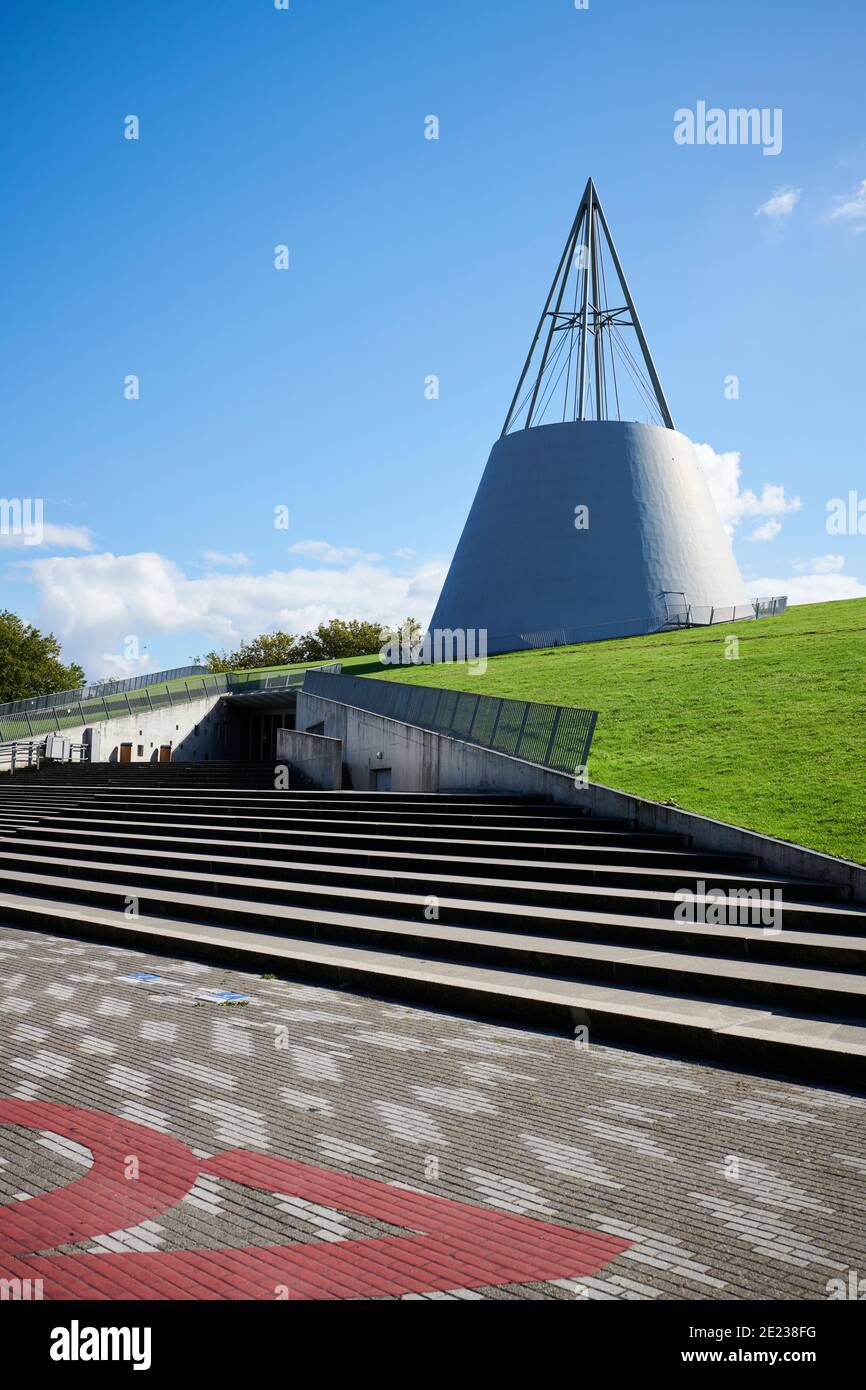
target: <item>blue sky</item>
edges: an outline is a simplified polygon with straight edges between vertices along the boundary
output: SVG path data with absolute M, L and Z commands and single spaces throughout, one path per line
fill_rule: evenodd
M 512 392 L 548 285 L 588 174 L 597 183 L 678 427 L 697 443 L 747 580 L 801 600 L 866 593 L 866 538 L 826 533 L 827 500 L 865 488 L 862 343 L 866 309 L 866 122 L 862 100 L 863 9 L 846 4 L 599 0 L 436 0 L 292 0 L 287 12 L 267 0 L 82 0 L 74 5 L 5 0 L 1 47 L 4 313 L 1 495 L 45 498 L 44 545 L 0 535 L 0 603 L 53 630 L 91 675 L 176 664 L 276 625 L 299 631 L 328 615 L 427 619 Z M 697 104 L 783 110 L 782 153 L 768 157 L 759 146 L 679 146 L 673 139 L 675 111 Z M 274 269 L 274 246 L 289 246 L 290 270 Z M 124 139 L 126 116 L 139 116 L 140 139 Z M 140 377 L 140 399 L 124 398 L 127 375 Z M 426 116 L 439 117 L 440 139 L 424 139 Z M 739 376 L 740 399 L 725 398 L 727 375 Z M 289 530 L 274 528 L 276 506 L 289 508 Z M 424 397 L 429 374 L 440 377 L 439 400 Z

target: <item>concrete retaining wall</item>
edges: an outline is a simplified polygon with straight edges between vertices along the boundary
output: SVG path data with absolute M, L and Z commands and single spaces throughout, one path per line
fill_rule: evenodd
M 477 747 L 456 739 L 320 697 L 302 693 L 298 696 L 297 722 L 300 729 L 323 726 L 325 735 L 341 740 L 343 760 L 350 766 L 354 790 L 374 790 L 381 774 L 390 771 L 391 791 L 433 791 L 469 788 L 494 792 L 567 794 L 573 787 L 570 779 L 528 763 Z
M 653 833 L 689 834 L 695 846 L 717 852 L 750 855 L 765 872 L 835 884 L 846 888 L 856 900 L 866 902 L 866 866 L 845 860 L 710 818 L 635 796 L 598 784 L 591 784 L 587 791 L 576 794 L 576 804 L 588 806 L 594 814 L 609 816 L 626 816 L 633 820 L 636 829 Z
M 91 743 L 91 762 L 111 762 L 120 760 L 120 744 L 131 743 L 133 762 L 158 761 L 160 746 L 168 744 L 172 750 L 172 760 L 185 761 L 217 760 L 226 757 L 226 715 L 219 707 L 222 696 L 212 695 L 190 702 L 184 701 L 152 711 L 145 711 L 92 724 L 62 730 L 73 743 Z
M 276 738 L 277 761 L 299 771 L 318 788 L 324 790 L 340 790 L 342 783 L 342 742 L 340 738 L 330 737 L 289 729 L 279 729 Z
M 438 734 L 303 692 L 298 697 L 297 722 L 300 729 L 324 725 L 323 732 L 342 741 L 344 761 L 349 765 L 355 788 L 363 791 L 376 785 L 374 773 L 390 768 L 391 791 L 471 790 L 546 795 L 559 804 L 582 807 L 597 815 L 628 820 L 640 831 L 689 835 L 695 847 L 717 852 L 750 855 L 766 873 L 811 879 L 844 887 L 858 900 L 866 901 L 866 867 L 683 810 L 592 783 L 587 788 L 576 788 L 573 777 Z

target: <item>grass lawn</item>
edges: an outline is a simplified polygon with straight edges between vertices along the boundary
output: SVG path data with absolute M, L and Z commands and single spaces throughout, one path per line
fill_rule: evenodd
M 866 599 L 794 607 L 780 617 L 656 635 L 491 657 L 484 675 L 471 675 L 465 664 L 386 671 L 369 659 L 343 663 L 347 673 L 373 675 L 515 698 L 596 708 L 600 713 L 588 771 L 593 781 L 662 801 L 672 798 L 682 807 L 859 862 L 866 862 Z M 725 659 L 728 637 L 738 638 L 738 657 Z

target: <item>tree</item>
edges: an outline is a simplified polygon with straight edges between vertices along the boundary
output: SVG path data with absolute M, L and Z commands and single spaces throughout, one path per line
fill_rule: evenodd
M 300 636 L 295 636 L 284 632 L 266 633 L 244 643 L 235 651 L 211 652 L 202 658 L 192 658 L 214 673 L 274 666 L 341 660 L 350 657 L 378 654 L 383 644 L 383 625 L 371 622 L 335 618 Z M 418 624 L 411 618 L 406 620 L 412 631 L 418 631 Z
M 267 633 L 242 644 L 235 652 L 210 652 L 203 658 L 193 658 L 213 673 L 293 664 L 304 660 L 303 640 L 282 631 Z
M 304 639 L 307 653 L 304 660 L 338 660 L 343 658 L 377 654 L 382 644 L 382 624 L 356 620 L 343 620 L 336 618 L 327 623 L 319 624 L 314 633 L 308 633 Z
M 85 682 L 85 671 L 76 662 L 65 666 L 61 661 L 60 642 L 50 633 L 44 634 L 9 611 L 4 609 L 0 614 L 0 703 L 80 688 Z

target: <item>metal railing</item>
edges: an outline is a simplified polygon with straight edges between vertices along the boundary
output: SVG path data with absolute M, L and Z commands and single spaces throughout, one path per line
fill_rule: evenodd
M 700 606 L 688 602 L 684 594 L 667 593 L 659 596 L 664 600 L 664 620 L 648 617 L 576 627 L 562 627 L 527 631 L 516 634 L 512 644 L 514 648 L 527 647 L 535 649 L 584 644 L 598 639 L 625 638 L 654 634 L 672 629 L 711 625 L 780 615 L 786 610 L 787 597 L 758 598 L 745 604 L 733 605 Z
M 26 767 L 38 767 L 45 756 L 46 740 L 13 740 L 0 742 L 0 772 L 14 772 Z M 88 756 L 87 745 L 80 743 L 69 744 L 70 756 L 69 761 L 86 761 Z
M 427 686 L 310 671 L 306 673 L 302 693 L 326 698 L 534 763 L 571 774 L 586 767 L 598 714 L 593 710 L 500 698 Z
M 33 709 L 27 701 L 0 706 L 0 740 L 27 740 L 42 734 L 99 723 L 114 718 L 143 713 L 170 706 L 185 704 L 204 697 L 261 690 L 301 688 L 307 668 L 270 674 L 242 671 L 212 674 L 196 674 L 180 679 L 172 673 L 161 673 L 161 682 L 149 681 L 137 687 L 87 696 L 86 691 L 38 698 L 44 703 Z M 319 669 L 337 672 L 341 670 L 340 662 Z M 28 706 L 19 712 L 14 707 Z
M 165 683 L 191 676 L 206 674 L 207 668 L 198 664 L 121 679 L 105 679 L 80 688 L 8 702 L 0 705 L 0 722 L 8 716 L 53 708 L 104 696 L 124 693 L 154 684 Z
M 708 605 L 695 605 L 684 601 L 680 603 L 667 603 L 667 627 L 685 627 L 708 626 L 737 621 L 782 615 L 787 605 L 787 596 L 781 597 L 759 598 L 745 604 L 712 606 Z

